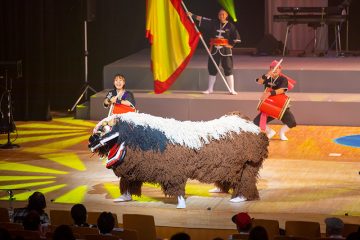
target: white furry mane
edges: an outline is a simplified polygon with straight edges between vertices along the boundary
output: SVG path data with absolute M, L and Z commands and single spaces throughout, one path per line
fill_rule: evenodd
M 118 118 L 122 121 L 158 130 L 165 134 L 172 144 L 178 144 L 193 149 L 200 149 L 204 144 L 208 144 L 213 139 L 218 140 L 227 136 L 233 132 L 237 134 L 241 132 L 250 132 L 256 134 L 260 134 L 260 128 L 251 122 L 236 115 L 226 115 L 214 120 L 206 121 L 179 121 L 174 119 L 164 118 L 142 113 L 129 112 L 129 113 L 113 115 L 104 119 L 98 123 L 93 132 L 101 125 L 103 121 L 109 121 L 114 118 Z

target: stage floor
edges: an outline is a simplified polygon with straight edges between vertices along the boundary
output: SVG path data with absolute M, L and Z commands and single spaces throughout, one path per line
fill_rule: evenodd
M 105 168 L 104 162 L 87 150 L 87 141 L 95 122 L 74 119 L 70 117 L 64 118 L 56 118 L 50 122 L 17 122 L 18 139 L 14 142 L 22 146 L 18 149 L 0 150 L 0 189 L 28 189 L 32 191 L 16 190 L 14 207 L 26 206 L 26 200 L 33 191 L 43 191 L 47 199 L 47 211 L 51 209 L 64 209 L 69 210 L 74 203 L 84 202 L 89 211 L 110 211 L 117 214 L 120 222 L 124 213 L 137 213 L 154 215 L 157 226 L 171 226 L 207 228 L 234 229 L 234 225 L 230 219 L 233 214 L 242 211 L 249 212 L 251 216 L 257 218 L 278 219 L 283 228 L 285 220 L 310 220 L 320 222 L 324 231 L 323 219 L 329 215 L 336 215 L 349 223 L 360 223 L 360 127 L 312 126 L 299 126 L 288 133 L 289 141 L 280 141 L 277 135 L 270 143 L 269 157 L 264 163 L 258 184 L 261 200 L 234 204 L 229 202 L 230 196 L 226 194 L 209 194 L 212 185 L 189 181 L 187 185 L 187 209 L 177 210 L 175 198 L 166 198 L 156 186 L 146 184 L 143 188 L 143 197 L 127 203 L 113 203 L 112 199 L 119 196 L 118 183 L 119 181 L 112 171 Z M 1 207 L 9 207 L 7 191 L 0 191 Z M 336 140 L 352 146 L 336 144 L 335 139 L 345 136 L 350 137 Z M 6 135 L 1 135 L 1 143 L 6 143 Z M 279 130 L 280 126 L 273 126 L 275 130 Z

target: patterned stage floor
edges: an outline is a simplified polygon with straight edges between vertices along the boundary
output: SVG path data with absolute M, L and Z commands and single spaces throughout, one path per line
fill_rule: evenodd
M 343 218 L 345 222 L 360 223 L 360 127 L 312 126 L 299 126 L 288 133 L 289 141 L 280 141 L 277 135 L 270 143 L 269 156 L 260 172 L 260 180 L 258 184 L 261 200 L 235 204 L 229 203 L 229 194 L 209 194 L 208 190 L 214 186 L 191 181 L 187 184 L 187 209 L 177 211 L 175 199 L 165 197 L 157 186 L 146 184 L 143 188 L 143 196 L 132 202 L 122 203 L 113 203 L 112 199 L 119 197 L 118 179 L 111 171 L 106 169 L 102 160 L 88 151 L 87 141 L 95 122 L 67 118 L 56 118 L 50 122 L 17 122 L 18 136 L 15 142 L 21 146 L 19 149 L 0 150 L 0 189 L 27 189 L 31 191 L 15 190 L 15 207 L 24 206 L 29 195 L 34 191 L 41 191 L 45 193 L 48 203 L 47 209 L 70 209 L 73 203 L 83 202 L 90 211 L 110 211 L 117 213 L 120 221 L 122 213 L 139 213 L 155 215 L 156 224 L 160 226 L 172 226 L 234 229 L 230 217 L 240 211 L 248 211 L 252 216 L 279 220 L 282 226 L 285 220 L 296 219 L 322 221 L 327 215 L 337 215 Z M 0 191 L 1 207 L 9 207 L 7 191 Z M 1 143 L 6 143 L 6 134 L 1 134 Z M 280 126 L 274 126 L 274 130 L 279 130 Z

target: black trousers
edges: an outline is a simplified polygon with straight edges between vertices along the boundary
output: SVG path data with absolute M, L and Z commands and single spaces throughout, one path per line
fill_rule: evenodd
M 223 56 L 218 52 L 214 55 L 212 55 L 214 59 L 218 66 L 220 66 L 219 64 L 221 61 L 221 66 L 222 66 L 224 70 L 225 76 L 229 76 L 232 75 L 233 67 L 233 60 L 232 56 Z M 208 69 L 209 75 L 213 75 L 213 76 L 217 75 L 217 71 L 218 72 L 212 60 L 209 57 L 208 62 Z
M 285 124 L 290 128 L 292 128 L 296 126 L 296 122 L 294 116 L 290 110 L 291 109 L 287 108 L 284 113 L 282 118 L 279 120 L 281 120 L 283 124 Z M 255 118 L 253 121 L 257 126 L 259 126 L 261 113 L 259 113 Z M 268 116 L 267 119 L 267 123 L 272 121 L 275 118 Z

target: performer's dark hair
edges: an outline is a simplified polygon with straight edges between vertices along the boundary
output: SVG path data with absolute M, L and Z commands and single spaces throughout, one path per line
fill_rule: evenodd
M 118 77 L 122 79 L 126 80 L 124 75 L 117 73 L 116 75 L 115 73 L 114 79 Z
M 218 14 L 221 10 L 222 11 L 226 12 L 228 16 L 227 15 L 226 20 L 229 20 L 229 12 L 224 8 L 220 8 L 220 11 L 219 9 Z

